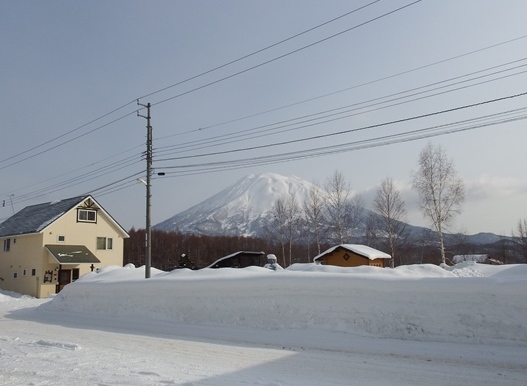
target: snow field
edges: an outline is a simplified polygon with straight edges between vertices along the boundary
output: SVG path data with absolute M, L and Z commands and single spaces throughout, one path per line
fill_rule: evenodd
M 144 267 L 107 268 L 87 275 L 67 287 L 51 301 L 41 306 L 46 311 L 82 314 L 122 319 L 134 319 L 208 326 L 242 326 L 260 329 L 316 329 L 375 337 L 424 341 L 527 344 L 527 327 L 524 322 L 527 311 L 525 296 L 527 292 L 527 266 L 508 266 L 509 270 L 499 267 L 487 272 L 488 268 L 478 264 L 462 265 L 457 269 L 448 270 L 432 265 L 401 267 L 393 270 L 373 267 L 345 268 L 298 264 L 283 271 L 272 271 L 257 267 L 242 269 L 207 269 L 199 271 L 177 270 L 170 272 L 153 271 L 152 278 L 144 280 Z

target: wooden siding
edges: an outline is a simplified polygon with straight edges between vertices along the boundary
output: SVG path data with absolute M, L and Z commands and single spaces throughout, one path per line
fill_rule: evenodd
M 385 268 L 385 259 L 382 258 L 371 260 L 369 258 L 359 255 L 355 253 L 339 247 L 330 253 L 320 258 L 322 264 L 328 265 L 332 265 L 344 267 L 353 267 L 366 265 L 373 266 L 381 267 Z

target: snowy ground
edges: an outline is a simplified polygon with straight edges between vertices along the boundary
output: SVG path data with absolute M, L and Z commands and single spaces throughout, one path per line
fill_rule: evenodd
M 527 384 L 527 265 L 490 266 L 464 263 L 448 270 L 429 265 L 399 267 L 393 270 L 369 267 L 347 269 L 307 264 L 295 265 L 284 271 L 272 271 L 261 268 L 154 271 L 151 279 L 144 280 L 144 269 L 130 266 L 123 268 L 109 267 L 81 278 L 52 299 L 36 299 L 0 291 L 0 385 L 164 385 L 168 384 L 189 385 L 521 385 Z

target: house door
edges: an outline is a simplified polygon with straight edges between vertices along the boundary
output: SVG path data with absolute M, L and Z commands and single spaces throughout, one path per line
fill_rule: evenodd
M 66 285 L 70 283 L 71 281 L 71 276 L 72 270 L 67 270 L 61 269 L 59 270 L 58 279 L 58 284 L 57 293 L 61 291 L 64 287 Z

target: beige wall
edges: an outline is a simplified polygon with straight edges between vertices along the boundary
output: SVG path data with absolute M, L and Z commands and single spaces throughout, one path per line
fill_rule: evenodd
M 42 260 L 43 254 L 41 246 L 42 244 L 42 234 L 33 234 L 13 237 L 8 237 L 11 239 L 10 252 L 4 252 L 2 247 L 0 251 L 0 287 L 4 289 L 34 296 L 38 296 L 38 287 L 39 279 L 42 273 Z M 1 245 L 3 246 L 3 240 L 6 238 L 2 238 Z M 13 278 L 16 272 L 17 278 Z M 35 269 L 35 275 L 32 274 Z
M 75 209 L 70 211 L 45 229 L 43 237 L 43 244 L 61 244 L 58 240 L 58 236 L 62 235 L 66 237 L 64 244 L 69 245 L 85 245 L 102 263 L 94 266 L 99 267 L 111 265 L 123 266 L 123 255 L 124 241 L 121 235 L 119 228 L 104 215 L 104 212 L 98 210 L 97 223 L 77 222 L 77 211 Z M 97 250 L 97 237 L 113 238 L 113 250 Z
M 12 237 L 10 251 L 4 252 L 0 249 L 0 288 L 37 297 L 47 297 L 56 292 L 59 264 L 43 246 L 47 244 L 63 244 L 57 240 L 59 235 L 65 236 L 64 245 L 85 245 L 102 263 L 94 264 L 96 268 L 112 265 L 122 266 L 124 242 L 120 228 L 99 209 L 96 223 L 87 223 L 77 222 L 77 209 L 72 209 L 47 227 L 41 233 Z M 113 250 L 97 250 L 97 237 L 113 238 Z M 78 264 L 76 265 L 62 265 L 63 269 L 79 268 L 79 276 L 91 271 L 90 264 Z M 45 271 L 52 271 L 52 283 L 43 284 Z M 0 238 L 0 248 L 3 244 L 4 238 Z M 31 275 L 34 268 L 36 275 Z M 17 273 L 17 278 L 12 277 Z

